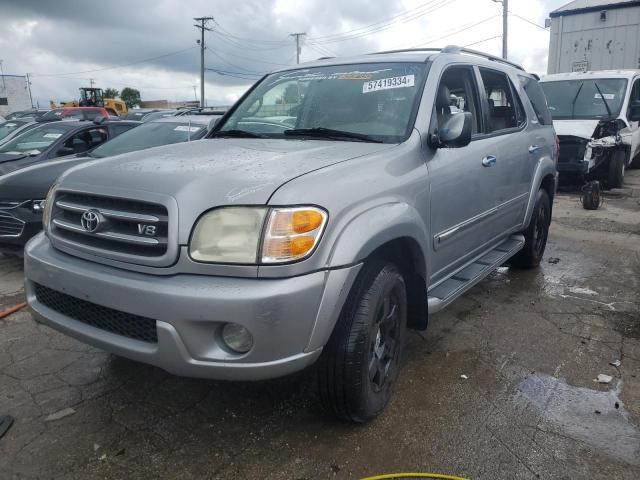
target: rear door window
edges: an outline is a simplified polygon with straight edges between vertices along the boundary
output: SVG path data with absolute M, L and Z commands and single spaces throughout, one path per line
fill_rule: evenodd
M 519 127 L 523 119 L 522 113 L 518 114 L 518 105 L 514 98 L 512 89 L 507 76 L 503 72 L 482 68 L 479 69 L 488 101 L 488 108 L 489 132 L 494 132 Z

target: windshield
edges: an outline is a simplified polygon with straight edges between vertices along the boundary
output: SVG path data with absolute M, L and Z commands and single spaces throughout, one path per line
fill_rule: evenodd
M 111 156 L 158 146 L 195 140 L 201 138 L 206 131 L 206 127 L 202 125 L 185 122 L 154 122 L 141 125 L 125 132 L 121 134 L 112 140 L 103 144 L 92 151 L 91 155 L 99 158 Z
M 0 147 L 0 153 L 21 154 L 32 154 L 36 155 L 41 153 L 54 142 L 66 133 L 68 129 L 57 123 L 55 124 L 46 124 L 32 129 L 16 137 Z
M 22 127 L 26 123 L 13 121 L 7 121 L 9 122 L 0 123 L 0 141 L 6 137 L 18 128 Z
M 425 73 L 425 63 L 376 63 L 310 68 L 269 75 L 242 101 L 218 132 L 239 130 L 270 138 L 285 138 L 284 132 L 293 129 L 326 129 L 362 135 L 377 141 L 396 143 L 404 140 L 409 134 L 413 114 Z M 345 136 L 331 138 L 348 141 L 355 139 Z M 300 138 L 304 136 L 302 131 L 299 135 L 290 138 Z
M 608 118 L 607 105 L 613 117 L 618 117 L 625 95 L 627 83 L 626 79 L 603 79 L 570 80 L 564 81 L 541 82 L 551 114 L 554 119 L 593 119 Z M 602 94 L 598 91 L 598 87 Z M 606 102 L 606 107 L 603 98 Z

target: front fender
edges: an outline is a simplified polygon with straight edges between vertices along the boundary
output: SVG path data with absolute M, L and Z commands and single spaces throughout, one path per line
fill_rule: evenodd
M 557 184 L 557 173 L 556 164 L 552 158 L 548 156 L 542 156 L 539 160 L 536 166 L 533 180 L 531 184 L 531 188 L 525 216 L 522 228 L 525 229 L 529 224 L 535 205 L 537 191 L 541 188 L 543 180 L 549 175 L 553 177 L 553 192 L 554 196 Z
M 425 260 L 428 247 L 428 230 L 420 214 L 411 206 L 403 202 L 394 202 L 375 206 L 361 213 L 350 221 L 342 230 L 334 243 L 328 262 L 330 268 L 358 263 L 366 258 L 379 247 L 392 240 L 402 238 L 414 239 L 422 251 Z M 426 266 L 420 266 L 419 271 L 425 270 Z

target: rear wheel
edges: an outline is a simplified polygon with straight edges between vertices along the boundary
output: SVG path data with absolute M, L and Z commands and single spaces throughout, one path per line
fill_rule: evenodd
M 618 151 L 610 158 L 609 165 L 609 169 L 608 173 L 607 182 L 609 188 L 619 188 L 623 186 L 626 164 L 626 153 L 623 151 Z
M 526 230 L 522 232 L 525 238 L 525 247 L 513 257 L 510 262 L 514 266 L 524 268 L 530 268 L 538 266 L 542 259 L 546 246 L 551 218 L 551 206 L 548 193 L 544 189 L 540 189 L 537 194 L 534 210 L 532 214 L 530 222 Z
M 320 398 L 324 408 L 341 419 L 354 422 L 364 422 L 380 414 L 389 401 L 398 372 L 405 336 L 407 313 L 406 289 L 403 277 L 392 263 L 373 261 L 365 263 L 357 279 L 331 336 L 323 351 L 318 367 L 318 383 Z

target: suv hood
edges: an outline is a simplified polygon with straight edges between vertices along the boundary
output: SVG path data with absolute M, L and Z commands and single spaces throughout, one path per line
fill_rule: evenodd
M 123 197 L 129 192 L 134 199 L 137 191 L 145 191 L 173 197 L 178 203 L 181 241 L 187 235 L 195 221 L 202 212 L 217 206 L 230 205 L 266 204 L 274 191 L 284 183 L 296 177 L 333 164 L 392 148 L 395 144 L 318 140 L 276 139 L 238 139 L 220 138 L 200 140 L 189 143 L 163 146 L 90 162 L 70 170 L 60 182 L 63 187 L 98 193 L 113 192 L 114 185 Z M 300 203 L 305 203 L 304 192 L 300 192 Z
M 575 119 L 568 119 L 566 120 L 554 120 L 553 125 L 557 135 L 560 136 L 573 136 L 583 138 L 589 141 L 593 136 L 594 132 L 599 122 L 597 119 L 589 119 L 587 120 L 583 119 L 579 120 Z
M 36 155 L 16 154 L 10 154 L 0 153 L 0 176 L 8 173 L 28 166 L 38 162 L 40 159 L 40 154 Z

